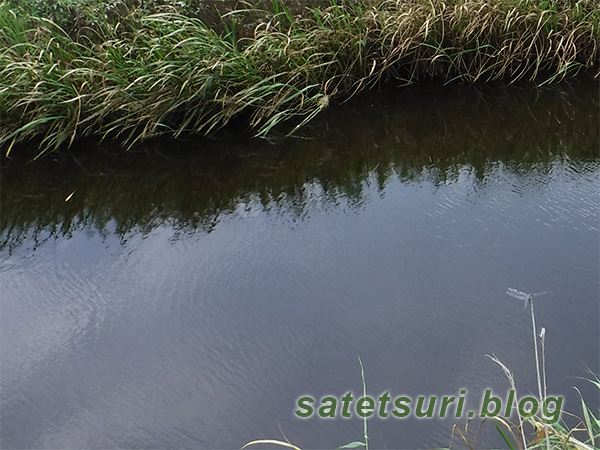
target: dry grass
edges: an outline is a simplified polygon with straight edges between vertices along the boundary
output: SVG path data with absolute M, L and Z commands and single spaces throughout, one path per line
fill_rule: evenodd
M 356 3 L 309 8 L 297 16 L 278 3 L 266 11 L 251 6 L 226 13 L 222 19 L 223 31 L 217 31 L 200 20 L 173 12 L 147 15 L 133 8 L 122 20 L 98 20 L 72 34 L 51 21 L 18 13 L 7 4 L 0 4 L 0 144 L 8 155 L 14 143 L 38 138 L 42 153 L 70 143 L 78 137 L 93 135 L 116 138 L 126 146 L 158 134 L 178 135 L 183 132 L 211 133 L 241 114 L 246 114 L 251 127 L 261 136 L 280 123 L 292 119 L 291 133 L 326 108 L 332 98 L 343 98 L 384 81 L 406 84 L 433 78 L 471 82 L 528 80 L 540 84 L 555 82 L 583 71 L 598 77 L 600 65 L 600 11 L 594 0 L 390 0 L 372 4 Z

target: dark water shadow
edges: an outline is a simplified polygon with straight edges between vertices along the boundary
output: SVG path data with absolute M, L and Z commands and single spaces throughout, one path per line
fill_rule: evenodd
M 13 249 L 27 236 L 37 240 L 70 235 L 74 230 L 88 228 L 102 232 L 114 220 L 114 231 L 122 236 L 133 230 L 144 233 L 168 221 L 181 229 L 210 231 L 219 220 L 251 197 L 259 198 L 264 208 L 285 208 L 301 217 L 306 205 L 307 183 L 318 183 L 323 189 L 322 202 L 334 205 L 339 196 L 359 205 L 365 185 L 376 183 L 382 191 L 389 177 L 398 177 L 404 181 L 428 181 L 439 185 L 457 178 L 461 167 L 468 166 L 482 184 L 490 167 L 500 162 L 516 173 L 529 171 L 562 157 L 580 160 L 593 160 L 598 157 L 599 127 L 599 103 L 597 86 L 584 83 L 543 90 L 527 88 L 475 88 L 471 86 L 449 89 L 428 85 L 364 95 L 351 102 L 334 107 L 295 137 L 249 138 L 247 134 L 211 139 L 190 136 L 182 140 L 153 140 L 126 152 L 107 143 L 83 142 L 63 154 L 53 154 L 40 161 L 5 159 L 2 165 L 1 219 L 2 249 Z

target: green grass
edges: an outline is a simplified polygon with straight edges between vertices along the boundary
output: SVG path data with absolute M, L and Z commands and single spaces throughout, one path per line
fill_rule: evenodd
M 524 80 L 540 84 L 555 82 L 582 72 L 598 77 L 600 64 L 600 11 L 594 0 L 413 0 L 347 3 L 326 5 L 315 3 L 293 12 L 284 3 L 236 5 L 236 9 L 219 11 L 218 20 L 205 20 L 202 8 L 183 1 L 169 4 L 113 0 L 61 0 L 49 5 L 32 0 L 16 5 L 9 2 L 0 5 L 0 144 L 8 155 L 15 143 L 36 139 L 42 154 L 87 135 L 114 138 L 126 146 L 159 134 L 178 135 L 185 132 L 208 134 L 225 126 L 235 117 L 243 117 L 256 134 L 265 135 L 284 122 L 292 133 L 326 108 L 332 99 L 346 99 L 360 91 L 386 82 L 401 85 L 428 79 L 471 82 L 502 80 L 508 83 Z

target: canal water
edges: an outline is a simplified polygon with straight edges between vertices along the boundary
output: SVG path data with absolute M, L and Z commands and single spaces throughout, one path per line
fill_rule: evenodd
M 364 437 L 361 418 L 301 419 L 294 413 L 299 396 L 362 396 L 361 357 L 368 396 L 457 396 L 465 389 L 465 413 L 459 418 L 371 417 L 367 422 L 371 448 L 419 449 L 450 446 L 453 424 L 466 425 L 468 410 L 477 411 L 487 388 L 503 399 L 510 388 L 501 368 L 484 355 L 496 355 L 514 374 L 519 397 L 537 392 L 530 314 L 520 301 L 505 294 L 509 286 L 527 292 L 547 292 L 534 300 L 537 325 L 545 327 L 548 394 L 564 397 L 562 409 L 581 415 L 576 385 L 596 408 L 597 392 L 584 380 L 588 368 L 599 372 L 599 211 L 600 207 L 599 102 L 597 84 L 584 83 L 547 89 L 424 86 L 374 93 L 334 107 L 296 136 L 249 140 L 248 135 L 149 142 L 124 154 L 107 143 L 83 143 L 66 154 L 32 162 L 8 160 L 2 161 L 1 276 L 1 447 L 28 449 L 165 448 L 235 449 L 254 439 L 287 439 L 302 448 L 333 448 Z M 504 446 L 494 426 L 485 422 L 476 442 L 478 446 Z

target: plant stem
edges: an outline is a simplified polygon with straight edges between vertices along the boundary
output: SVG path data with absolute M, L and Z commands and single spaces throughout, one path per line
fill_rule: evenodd
M 540 402 L 543 402 L 543 396 L 541 379 L 540 364 L 538 349 L 537 340 L 536 326 L 535 319 L 534 307 L 532 298 L 529 298 L 531 313 L 532 324 L 533 332 L 534 350 L 535 354 L 536 367 L 538 390 Z
M 545 380 L 545 360 L 541 362 L 544 364 L 542 371 L 540 368 L 540 363 L 538 349 L 536 327 L 533 300 L 531 296 L 529 300 L 531 312 L 533 335 L 535 357 L 536 365 L 537 379 L 539 399 L 541 408 L 545 400 L 545 395 L 542 389 L 542 379 L 541 372 L 544 372 L 544 380 Z M 548 428 L 546 424 L 544 424 L 544 430 L 547 450 L 550 450 L 550 444 L 548 434 Z M 544 388 L 545 386 L 545 381 L 544 382 Z
M 363 432 L 364 436 L 365 448 L 367 450 L 369 450 L 369 445 L 368 441 L 369 439 L 367 429 L 367 420 L 366 416 L 364 417 L 363 418 Z M 363 398 L 367 397 L 366 396 L 366 384 L 363 364 L 361 359 L 360 356 L 358 358 L 361 369 L 361 375 L 363 390 Z
M 540 335 L 541 344 L 542 348 L 542 362 L 543 390 L 543 394 L 544 402 L 547 397 L 547 383 L 546 376 L 545 353 L 545 329 L 546 328 L 542 327 Z M 546 446 L 547 450 L 551 450 L 548 429 L 548 425 L 544 423 L 544 427 Z M 543 409 L 543 401 L 541 406 Z

